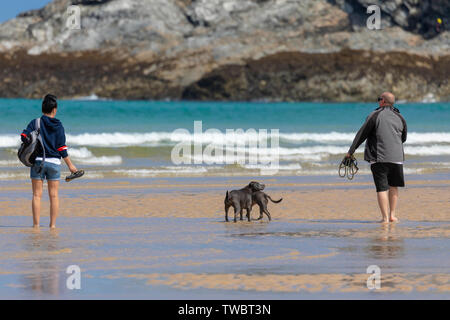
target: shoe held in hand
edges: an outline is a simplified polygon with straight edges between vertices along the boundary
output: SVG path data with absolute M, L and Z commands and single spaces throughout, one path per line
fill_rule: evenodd
M 65 181 L 68 182 L 69 182 L 74 179 L 82 177 L 84 174 L 85 173 L 84 170 L 81 170 L 77 171 L 68 176 L 66 176 Z

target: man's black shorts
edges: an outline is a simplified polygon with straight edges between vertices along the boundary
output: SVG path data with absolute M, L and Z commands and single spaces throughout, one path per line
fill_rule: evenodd
M 379 162 L 381 163 L 375 163 L 371 165 L 371 169 L 372 173 L 377 192 L 387 191 L 389 188 L 389 186 L 394 187 L 403 187 L 405 186 L 403 170 L 403 164 L 385 163 Z

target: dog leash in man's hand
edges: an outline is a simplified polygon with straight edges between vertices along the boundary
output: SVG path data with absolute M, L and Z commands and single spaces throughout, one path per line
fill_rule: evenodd
M 357 165 L 358 164 L 356 159 L 353 154 L 349 157 L 344 157 L 339 166 L 338 175 L 342 178 L 346 177 L 350 180 L 352 180 L 359 169 Z M 342 173 L 343 170 L 343 175 Z

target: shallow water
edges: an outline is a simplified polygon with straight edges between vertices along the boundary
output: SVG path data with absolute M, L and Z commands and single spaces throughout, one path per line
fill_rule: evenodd
M 416 222 L 402 221 L 399 225 L 384 226 L 370 221 L 348 220 L 292 220 L 288 221 L 224 223 L 220 219 L 198 218 L 92 218 L 60 217 L 57 231 L 50 231 L 43 226 L 39 232 L 29 229 L 30 218 L 2 216 L 0 222 L 0 299 L 24 298 L 65 299 L 90 298 L 210 299 L 221 298 L 277 299 L 320 298 L 430 298 L 437 299 L 450 298 L 450 240 L 442 236 L 450 229 L 449 222 Z M 366 270 L 369 265 L 378 265 L 387 279 L 380 290 L 371 291 L 366 288 Z M 76 264 L 81 267 L 81 290 L 66 289 L 66 267 Z M 310 288 L 294 287 L 295 281 L 310 284 Z M 41 226 L 47 225 L 48 218 L 42 218 Z M 322 282 L 329 285 L 317 285 Z

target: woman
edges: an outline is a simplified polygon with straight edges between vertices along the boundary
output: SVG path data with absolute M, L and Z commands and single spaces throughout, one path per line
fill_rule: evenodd
M 57 105 L 56 96 L 47 93 L 42 103 L 42 111 L 43 115 L 40 119 L 40 132 L 45 150 L 46 157 L 42 169 L 39 171 L 43 158 L 43 154 L 38 154 L 35 163 L 30 170 L 30 177 L 32 181 L 33 198 L 32 201 L 33 223 L 33 228 L 39 228 L 41 201 L 43 190 L 43 180 L 46 179 L 48 183 L 48 187 L 50 202 L 50 228 L 56 228 L 55 224 L 59 209 L 58 191 L 61 168 L 61 158 L 63 158 L 69 169 L 73 173 L 77 172 L 76 168 L 72 163 L 68 155 L 67 150 L 65 132 L 61 122 L 55 118 L 57 111 Z M 28 141 L 30 132 L 35 131 L 36 121 L 32 120 L 21 134 L 22 141 Z

